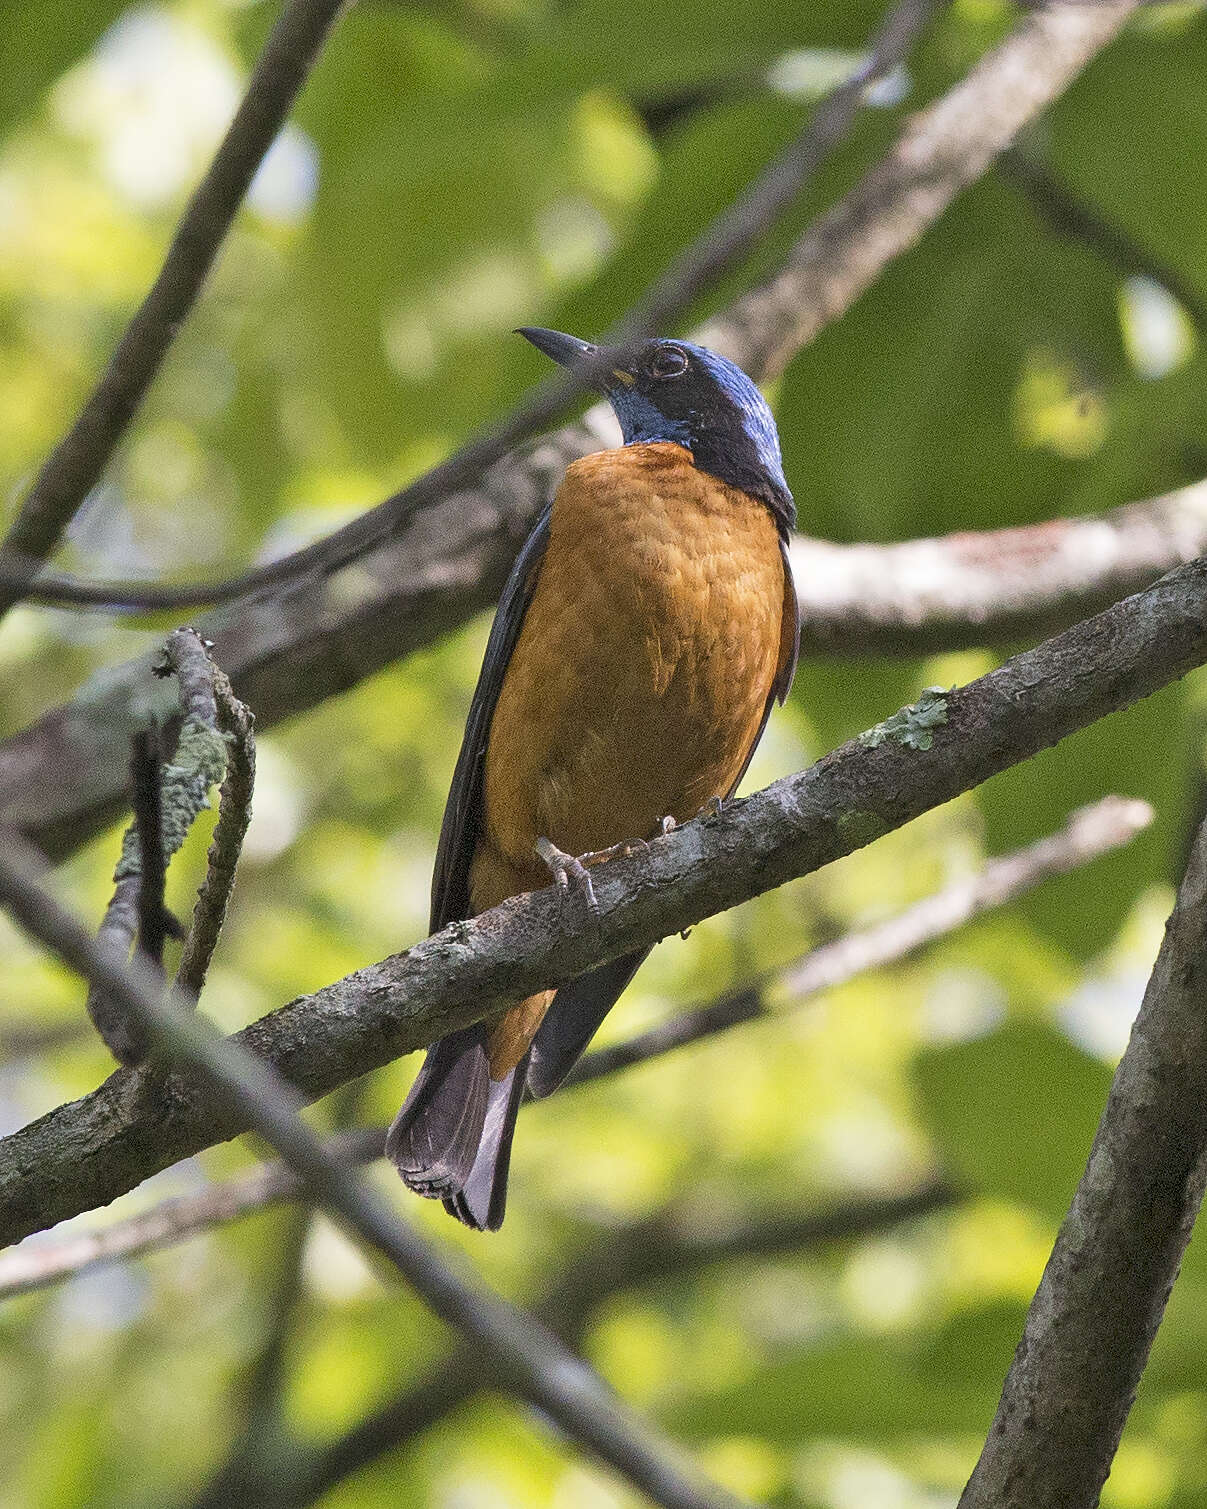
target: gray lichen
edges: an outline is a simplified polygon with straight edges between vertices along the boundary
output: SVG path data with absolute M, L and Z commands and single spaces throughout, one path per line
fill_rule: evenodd
M 877 748 L 890 738 L 905 747 L 925 751 L 932 747 L 934 730 L 947 722 L 947 694 L 939 687 L 927 687 L 917 701 L 899 710 L 881 723 L 859 735 L 859 744 L 865 748 Z

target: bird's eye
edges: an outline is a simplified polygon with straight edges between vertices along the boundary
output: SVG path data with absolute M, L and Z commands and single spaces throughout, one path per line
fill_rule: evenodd
M 680 375 L 688 369 L 688 356 L 680 348 L 671 346 L 657 348 L 647 362 L 647 370 L 652 377 L 661 379 L 672 378 Z

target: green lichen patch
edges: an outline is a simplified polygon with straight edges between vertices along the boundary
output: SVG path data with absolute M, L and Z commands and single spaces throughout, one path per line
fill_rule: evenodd
M 899 710 L 881 723 L 859 735 L 859 744 L 866 748 L 876 748 L 891 738 L 905 747 L 920 750 L 928 750 L 932 747 L 934 730 L 947 722 L 947 695 L 941 688 L 927 687 L 917 701 Z

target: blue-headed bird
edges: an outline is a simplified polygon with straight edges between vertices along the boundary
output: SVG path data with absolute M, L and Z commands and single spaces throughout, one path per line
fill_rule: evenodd
M 734 793 L 777 701 L 786 698 L 795 669 L 800 625 L 786 542 L 796 519 L 772 414 L 753 382 L 727 358 L 683 340 L 651 339 L 609 349 L 548 329 L 518 331 L 546 355 L 603 391 L 620 422 L 624 445 L 573 462 L 517 558 L 496 612 L 445 811 L 433 877 L 432 931 L 548 883 L 550 869 L 575 871 L 690 818 Z M 543 1096 L 560 1085 L 649 950 L 608 962 L 558 989 L 541 991 L 490 1019 L 435 1042 L 388 1136 L 387 1151 L 406 1184 L 475 1229 L 497 1229 L 503 1220 L 512 1135 L 524 1092 Z

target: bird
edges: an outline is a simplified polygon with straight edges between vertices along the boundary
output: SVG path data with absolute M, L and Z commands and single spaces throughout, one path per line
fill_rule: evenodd
M 608 399 L 622 430 L 622 445 L 574 460 L 517 557 L 496 611 L 447 801 L 435 860 L 430 923 L 433 932 L 556 880 L 590 883 L 590 867 L 634 848 L 730 798 L 749 764 L 775 703 L 786 700 L 796 667 L 800 623 L 787 543 L 796 520 L 773 414 L 752 379 L 723 355 L 684 340 L 651 337 L 607 347 L 537 326 L 515 332 Z M 497 1230 L 504 1217 L 512 1140 L 523 1093 L 544 1097 L 562 1082 L 649 951 L 644 948 L 593 969 L 557 990 L 540 991 L 492 1018 L 446 1035 L 433 1045 L 387 1137 L 386 1152 L 406 1185 L 475 1230 Z

